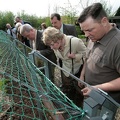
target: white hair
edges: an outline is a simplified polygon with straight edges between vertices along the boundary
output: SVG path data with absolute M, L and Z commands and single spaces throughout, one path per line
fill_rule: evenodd
M 20 29 L 20 34 L 24 34 L 24 32 L 30 32 L 31 28 L 32 29 L 34 28 L 29 24 L 25 24 L 21 26 Z
M 18 24 L 17 22 L 15 26 L 16 30 L 18 30 L 18 28 L 22 25 L 19 21 Z

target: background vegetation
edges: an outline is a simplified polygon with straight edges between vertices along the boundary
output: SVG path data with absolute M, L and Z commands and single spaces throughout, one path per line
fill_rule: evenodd
M 69 1 L 69 0 L 68 1 L 68 8 L 59 7 L 59 10 L 56 5 L 54 13 L 55 12 L 57 12 L 61 14 L 62 15 L 62 19 L 63 23 L 70 24 L 74 24 L 76 27 L 78 34 L 79 35 L 83 34 L 80 29 L 79 25 L 76 24 L 77 17 L 76 17 L 78 12 L 75 6 L 72 6 L 70 2 Z M 24 10 L 22 12 L 17 14 L 17 16 L 20 16 L 24 21 L 28 21 L 32 24 L 31 25 L 37 29 L 41 29 L 40 26 L 42 22 L 45 22 L 47 26 L 51 26 L 50 19 L 49 17 L 39 17 L 35 15 L 32 15 L 26 14 Z M 16 15 L 13 15 L 15 14 L 9 11 L 1 12 L 0 10 L 0 30 L 2 30 L 6 31 L 6 23 L 10 23 L 12 26 L 13 28 L 14 26 L 14 19 Z M 120 6 L 119 9 L 114 13 L 111 12 L 112 8 L 112 6 L 110 6 L 108 7 L 106 2 L 104 0 L 100 0 L 109 16 L 113 18 L 114 14 L 116 16 L 120 16 Z M 83 5 L 83 0 L 79 0 L 79 6 L 81 6 L 84 10 L 84 7 L 86 7 L 91 4 L 90 1 L 91 0 L 86 0 L 86 3 L 85 1 Z M 120 23 L 120 20 L 118 20 L 116 21 Z

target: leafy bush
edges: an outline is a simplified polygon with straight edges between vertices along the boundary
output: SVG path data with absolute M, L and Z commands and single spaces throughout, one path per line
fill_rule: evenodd
M 86 39 L 85 35 L 78 35 L 78 37 L 82 39 Z

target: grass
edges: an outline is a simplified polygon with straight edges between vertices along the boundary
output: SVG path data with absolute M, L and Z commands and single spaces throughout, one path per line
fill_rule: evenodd
M 8 81 L 9 80 L 5 78 L 1 78 L 3 79 L 0 79 L 0 90 L 3 91 L 5 87 L 5 85 Z

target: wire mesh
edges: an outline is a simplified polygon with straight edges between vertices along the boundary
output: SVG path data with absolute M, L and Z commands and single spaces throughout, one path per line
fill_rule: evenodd
M 0 31 L 0 119 L 3 120 L 55 120 L 79 120 L 83 118 L 85 114 L 84 110 L 81 109 L 83 108 L 78 107 L 59 90 L 42 72 L 31 62 L 27 56 L 20 51 L 10 36 L 6 35 L 6 33 L 2 31 Z

